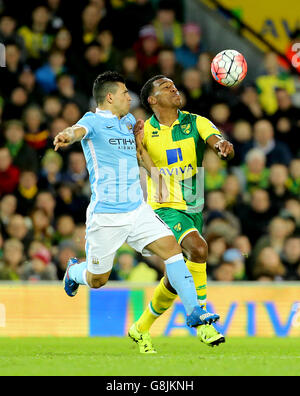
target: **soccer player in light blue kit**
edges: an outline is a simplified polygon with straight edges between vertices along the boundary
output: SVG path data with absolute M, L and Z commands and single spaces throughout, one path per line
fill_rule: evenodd
M 144 202 L 142 189 L 140 184 L 138 160 L 133 129 L 142 127 L 129 112 L 131 99 L 122 76 L 115 72 L 105 72 L 96 78 L 93 88 L 93 95 L 97 104 L 96 112 L 87 112 L 74 126 L 67 128 L 56 136 L 54 140 L 55 150 L 81 140 L 81 142 L 88 169 L 92 194 L 87 212 L 86 229 L 86 261 L 79 263 L 75 257 L 69 260 L 64 279 L 64 287 L 67 294 L 72 297 L 76 295 L 79 285 L 86 285 L 92 288 L 99 288 L 108 282 L 113 264 L 115 253 L 125 242 L 142 254 L 156 254 L 164 260 L 167 276 L 172 286 L 177 292 L 185 308 L 187 315 L 187 325 L 193 327 L 217 321 L 220 316 L 208 312 L 198 305 L 197 296 L 193 279 L 185 264 L 181 249 L 169 227 L 157 216 L 149 205 Z M 149 335 L 143 333 L 141 342 L 145 343 L 149 339 L 147 353 L 155 353 Z M 149 156 L 143 164 L 149 173 L 154 165 Z M 157 187 L 159 184 L 159 174 L 150 176 L 156 177 Z M 163 199 L 163 192 L 160 188 L 160 199 Z

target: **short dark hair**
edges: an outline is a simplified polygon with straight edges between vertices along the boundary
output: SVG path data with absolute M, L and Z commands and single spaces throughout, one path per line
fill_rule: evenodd
M 101 104 L 104 102 L 106 95 L 110 92 L 115 92 L 117 88 L 116 83 L 120 82 L 125 84 L 125 81 L 122 75 L 117 72 L 113 71 L 106 71 L 98 76 L 94 82 L 93 87 L 93 96 L 96 102 L 96 104 Z
M 164 78 L 166 77 L 163 75 L 156 75 L 148 80 L 144 85 L 142 88 L 140 96 L 141 102 L 144 107 L 148 112 L 152 112 L 151 106 L 149 105 L 148 101 L 149 95 L 150 97 L 153 91 L 153 83 L 157 80 Z

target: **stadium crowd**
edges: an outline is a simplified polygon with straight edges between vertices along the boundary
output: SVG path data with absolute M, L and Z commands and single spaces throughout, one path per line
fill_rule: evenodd
M 210 63 L 214 54 L 209 52 L 200 25 L 184 20 L 184 1 L 116 0 L 89 0 L 72 3 L 72 8 L 63 0 L 28 1 L 0 0 L 0 42 L 5 45 L 6 67 L 0 67 L 0 226 L 0 280 L 62 280 L 68 258 L 75 256 L 82 260 L 85 256 L 85 217 L 90 195 L 89 181 L 83 154 L 79 143 L 58 152 L 53 151 L 53 138 L 59 132 L 77 122 L 85 112 L 96 107 L 91 92 L 93 82 L 97 75 L 106 70 L 116 70 L 124 74 L 132 99 L 131 111 L 137 118 L 148 119 L 148 115 L 140 104 L 139 93 L 143 83 L 151 76 L 162 73 L 172 79 L 180 90 L 186 110 L 209 118 L 235 146 L 235 158 L 227 164 L 208 149 L 204 157 L 205 183 L 204 235 L 208 243 L 209 251 L 207 266 L 209 279 L 218 281 L 255 280 L 261 281 L 300 280 L 300 154 L 297 137 L 300 131 L 300 108 L 296 89 L 300 76 L 290 72 L 290 68 L 283 67 L 276 54 L 267 53 L 256 81 L 245 80 L 239 88 L 225 88 L 215 82 L 210 74 Z M 118 251 L 111 279 L 150 282 L 160 279 L 163 274 L 163 263 L 156 257 L 148 258 L 139 255 L 125 245 Z

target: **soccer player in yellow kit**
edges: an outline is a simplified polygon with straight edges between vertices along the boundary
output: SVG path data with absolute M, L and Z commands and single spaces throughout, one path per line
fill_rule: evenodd
M 207 144 L 223 159 L 231 159 L 234 155 L 233 145 L 224 139 L 219 131 L 213 123 L 204 117 L 181 110 L 181 97 L 172 80 L 162 75 L 158 75 L 147 81 L 141 92 L 141 102 L 147 110 L 153 113 L 152 117 L 145 122 L 139 121 L 135 131 L 137 149 L 141 165 L 150 162 L 146 158 L 151 157 L 152 163 L 160 172 L 169 193 L 164 202 L 156 200 L 157 192 L 150 175 L 151 170 L 147 169 L 147 201 L 164 222 L 170 227 L 182 249 L 186 259 L 186 264 L 192 274 L 196 288 L 199 304 L 205 307 L 207 282 L 206 265 L 208 250 L 206 242 L 202 236 L 202 211 L 204 203 L 203 182 L 202 162 L 205 149 Z M 138 344 L 141 353 L 155 353 L 149 333 L 150 328 L 156 319 L 171 306 L 177 296 L 168 279 L 166 274 L 155 289 L 153 297 L 146 309 L 137 322 L 133 324 L 129 330 L 129 336 Z M 212 325 L 202 325 L 197 328 L 197 334 L 201 341 L 210 346 L 218 345 L 226 340 Z

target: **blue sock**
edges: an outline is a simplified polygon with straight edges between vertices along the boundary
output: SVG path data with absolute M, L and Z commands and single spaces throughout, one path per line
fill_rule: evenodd
M 187 315 L 190 315 L 194 308 L 197 304 L 198 306 L 197 295 L 193 278 L 186 265 L 182 254 L 179 254 L 172 257 L 165 261 L 167 275 L 171 285 L 175 289 L 183 304 L 186 311 Z
M 87 264 L 86 262 L 82 262 L 78 264 L 76 264 L 71 266 L 69 270 L 69 275 L 70 279 L 81 285 L 87 285 L 86 276 Z

